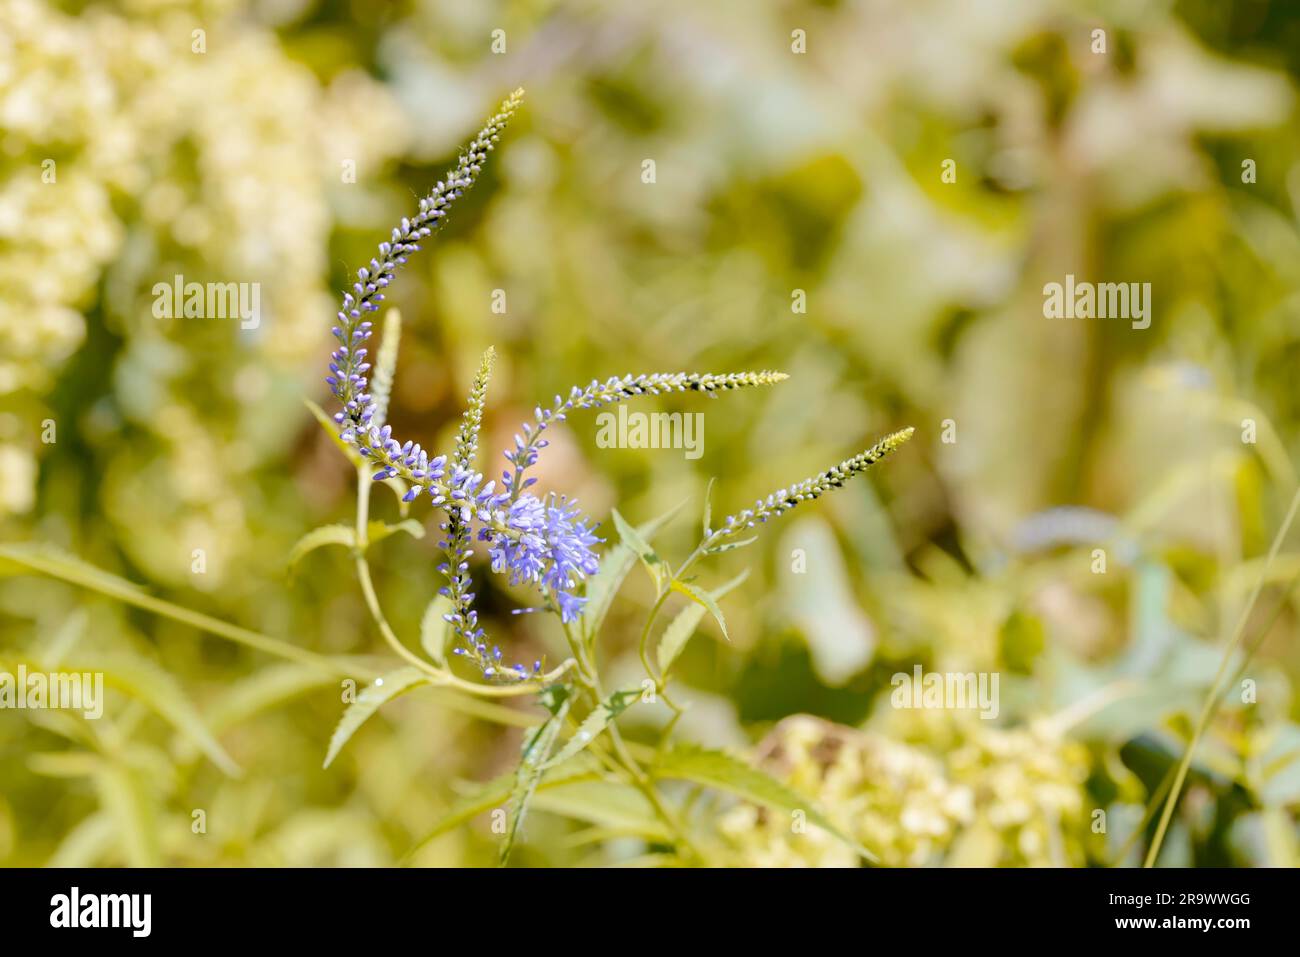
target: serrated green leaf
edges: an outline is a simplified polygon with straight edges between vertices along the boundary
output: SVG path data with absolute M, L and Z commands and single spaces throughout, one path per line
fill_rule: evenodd
M 618 591 L 636 559 L 632 551 L 625 545 L 618 543 L 601 556 L 599 573 L 586 580 L 584 594 L 587 599 L 581 619 L 584 632 L 588 639 L 598 633 Z
M 566 685 L 557 682 L 544 688 L 537 694 L 537 701 L 553 716 L 561 716 L 561 708 L 567 709 L 571 702 L 572 693 Z
M 288 567 L 291 571 L 305 555 L 319 548 L 331 545 L 337 545 L 351 548 L 355 546 L 355 532 L 351 527 L 340 524 L 331 524 L 314 529 L 301 537 L 291 550 L 288 559 Z
M 657 650 L 657 657 L 661 674 L 666 674 L 697 628 L 705 613 L 704 607 L 693 602 L 683 607 L 666 628 L 661 637 Z
M 515 781 L 515 773 L 511 772 L 474 787 L 456 799 L 434 827 L 409 850 L 402 860 L 407 861 L 434 840 L 483 813 L 502 807 L 508 800 Z M 539 793 L 572 781 L 585 780 L 599 780 L 601 776 L 596 763 L 587 756 L 581 755 L 564 766 L 544 773 L 535 790 Z
M 609 724 L 640 698 L 641 688 L 618 690 L 592 710 L 575 731 L 573 735 L 553 758 L 546 763 L 545 769 L 558 766 L 582 752 L 602 733 Z
M 666 674 L 672 666 L 694 633 L 706 610 L 705 606 L 693 601 L 682 609 L 664 631 L 657 648 L 657 657 L 661 674 Z M 739 575 L 710 593 L 715 602 L 719 600 L 747 579 L 749 572 L 748 568 Z
M 674 579 L 671 583 L 671 588 L 688 597 L 693 601 L 704 607 L 714 618 L 721 629 L 725 639 L 729 642 L 729 637 L 724 616 L 716 600 L 707 592 L 693 584 Z
M 599 573 L 587 580 L 584 593 L 587 602 L 581 619 L 585 637 L 589 643 L 599 631 L 618 591 L 636 559 L 632 549 L 619 542 L 602 557 Z M 687 502 L 683 501 L 655 519 L 642 524 L 637 530 L 645 541 L 651 541 L 654 535 L 683 508 Z
M 506 832 L 501 846 L 499 863 L 504 866 L 514 846 L 524 819 L 529 802 L 533 796 L 545 768 L 545 764 L 558 737 L 565 716 L 571 704 L 571 698 L 567 693 L 562 697 L 553 697 L 554 706 L 547 702 L 548 709 L 553 711 L 552 716 L 530 733 L 526 733 L 519 766 L 516 770 L 508 804 Z
M 719 554 L 747 546 L 758 540 L 757 535 L 750 538 L 738 541 L 726 543 L 708 548 L 705 553 L 711 555 Z
M 440 666 L 446 663 L 446 650 L 452 627 L 443 617 L 451 613 L 453 606 L 451 599 L 438 593 L 428 604 L 421 620 L 420 631 L 420 640 L 421 646 L 432 661 Z
M 653 808 L 641 792 L 623 782 L 600 780 L 575 780 L 557 785 L 535 795 L 532 804 L 535 809 L 626 833 L 634 833 L 649 841 L 664 842 L 670 840 L 668 833 L 656 816 Z
M 612 510 L 612 517 L 621 540 L 640 560 L 654 582 L 657 594 L 662 592 L 664 582 L 669 574 L 663 561 L 637 529 L 630 525 L 617 510 Z
M 764 772 L 725 752 L 703 748 L 693 744 L 680 744 L 658 755 L 650 770 L 654 777 L 688 781 L 718 790 L 770 809 L 790 813 L 802 810 L 808 821 L 818 826 L 871 862 L 879 863 L 876 857 L 849 837 L 827 818 L 813 803 Z
M 341 749 L 361 726 L 379 707 L 403 693 L 428 682 L 428 674 L 414 667 L 404 667 L 383 676 L 365 687 L 345 711 L 331 738 L 322 768 L 328 768 Z

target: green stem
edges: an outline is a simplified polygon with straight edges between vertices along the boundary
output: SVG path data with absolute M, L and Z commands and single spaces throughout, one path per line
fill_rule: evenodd
M 110 579 L 101 580 L 93 575 L 82 573 L 78 565 L 64 565 L 55 560 L 14 548 L 0 545 L 0 558 L 12 561 L 38 573 L 102 594 L 124 603 L 283 659 L 321 668 L 325 672 L 342 676 L 378 676 L 379 672 L 361 662 L 342 657 L 333 657 L 319 654 L 280 639 L 265 635 L 155 597 L 133 587 L 125 587 Z
M 1300 489 L 1296 490 L 1287 513 L 1272 543 L 1260 577 L 1240 615 L 1198 719 L 1191 739 L 1182 757 L 1154 837 L 1144 862 L 1144 867 L 1149 868 L 1154 866 L 1191 764 L 1194 753 L 1218 705 L 1218 700 L 1224 689 L 1230 660 L 1241 642 L 1246 624 L 1266 580 L 1268 569 L 1275 558 L 1300 506 Z
M 561 621 L 562 629 L 574 660 L 577 666 L 579 680 L 593 690 L 596 688 L 595 679 L 596 672 L 594 664 L 579 637 L 574 634 L 570 625 Z
M 652 668 L 648 653 L 648 644 L 651 628 L 659 612 L 667 598 L 669 591 L 665 590 L 657 598 L 649 612 L 638 641 L 638 652 L 646 674 L 655 684 L 657 689 L 662 692 L 663 678 Z
M 616 725 L 612 721 L 608 727 L 615 754 L 620 762 L 631 776 L 634 786 L 640 790 L 650 803 L 655 812 L 680 844 L 698 863 L 705 864 L 707 860 L 691 839 L 684 825 L 663 801 L 654 782 L 645 772 L 628 749 Z
M 653 781 L 630 752 L 615 721 L 611 721 L 608 726 L 609 738 L 612 743 L 613 759 L 637 789 L 645 796 L 655 813 L 668 829 L 677 843 L 701 864 L 705 863 L 706 859 L 690 838 L 685 827 L 664 802 Z M 562 626 L 567 640 L 577 659 L 578 666 L 585 679 L 586 691 L 592 707 L 600 707 L 605 697 L 601 681 L 594 665 L 582 650 L 582 644 L 567 624 Z
M 356 525 L 356 550 L 355 565 L 364 600 L 371 616 L 385 641 L 403 660 L 424 673 L 436 684 L 451 687 L 483 697 L 513 697 L 533 694 L 562 677 L 574 665 L 572 660 L 564 662 L 557 668 L 535 679 L 508 685 L 487 685 L 465 680 L 457 676 L 448 669 L 439 667 L 415 654 L 403 644 L 389 624 L 380 605 L 366 558 L 369 494 L 372 482 L 362 469 L 358 467 L 358 479 Z
M 638 652 L 647 675 L 655 682 L 657 691 L 663 695 L 667 676 L 657 674 L 651 665 L 648 653 L 648 644 L 651 628 L 672 589 L 667 589 L 660 593 L 651 609 L 641 632 L 638 644 Z M 705 551 L 719 535 L 716 531 L 708 534 L 670 577 L 678 580 L 704 555 Z M 675 704 L 669 703 L 675 711 L 680 711 Z

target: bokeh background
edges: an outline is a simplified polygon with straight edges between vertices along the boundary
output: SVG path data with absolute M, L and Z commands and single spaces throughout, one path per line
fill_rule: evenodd
M 710 582 L 753 571 L 726 603 L 731 644 L 707 624 L 682 661 L 683 737 L 736 749 L 803 792 L 891 864 L 1098 865 L 1140 860 L 1143 810 L 1184 745 L 1233 627 L 1262 574 L 1266 584 L 1245 633 L 1259 647 L 1200 747 L 1160 863 L 1288 867 L 1300 861 L 1300 657 L 1289 585 L 1300 567 L 1300 539 L 1262 560 L 1294 490 L 1300 405 L 1293 364 L 1300 356 L 1300 10 L 1287 0 L 783 2 L 377 2 L 124 0 L 120 3 L 3 0 L 0 28 L 0 538 L 59 549 L 186 607 L 331 655 L 381 652 L 342 550 L 316 551 L 290 577 L 288 551 L 313 526 L 350 519 L 352 472 L 302 403 L 329 399 L 322 379 L 337 291 L 514 86 L 529 95 L 480 182 L 391 290 L 406 325 L 391 414 L 397 433 L 445 448 L 482 349 L 499 353 L 484 433 L 492 462 L 537 401 L 596 377 L 643 371 L 784 369 L 780 387 L 642 408 L 705 412 L 705 453 L 597 448 L 592 417 L 558 428 L 540 475 L 602 518 L 613 505 L 638 522 L 692 499 L 657 544 L 670 557 L 688 552 L 707 479 L 718 515 L 851 455 L 893 428 L 915 425 L 914 441 L 867 478 L 766 528 L 761 542 L 708 568 Z M 342 708 L 338 681 L 7 562 L 0 566 L 0 656 L 99 668 L 117 677 L 102 721 L 42 712 L 0 712 L 0 861 L 6 864 L 375 865 L 399 861 L 465 787 L 510 768 L 520 733 L 414 693 L 383 709 L 325 772 L 320 759 Z M 531 814 L 517 862 L 538 865 L 633 861 L 645 848 L 617 835 L 617 809 L 576 803 Z M 727 861 L 753 865 L 852 864 L 837 845 L 741 803 L 704 805 Z M 1000 720 L 891 708 L 889 677 L 913 668 L 1001 674 Z M 1152 283 L 1152 323 L 1044 319 L 1042 286 L 1065 278 Z M 408 636 L 437 585 L 435 537 L 393 536 L 372 557 L 384 602 Z M 260 282 L 262 323 L 154 318 L 152 286 L 179 273 L 192 282 Z M 490 628 L 515 659 L 562 652 L 537 617 L 507 614 L 528 599 L 492 577 L 479 589 Z M 649 584 L 632 577 L 601 642 L 604 669 L 632 677 Z M 413 858 L 418 864 L 491 864 L 496 844 L 485 817 L 449 831 Z M 243 770 L 232 776 L 194 744 L 203 726 Z M 634 739 L 663 715 L 639 708 L 626 716 Z

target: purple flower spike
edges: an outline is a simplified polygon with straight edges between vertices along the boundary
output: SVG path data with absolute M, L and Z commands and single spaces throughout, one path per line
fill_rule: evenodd
M 551 495 L 545 502 L 530 494 L 521 494 L 500 516 L 501 529 L 495 523 L 485 525 L 479 530 L 478 539 L 489 543 L 488 551 L 494 572 L 508 574 L 511 584 L 531 583 L 554 593 L 563 621 L 571 622 L 580 615 L 585 600 L 573 594 L 581 582 L 598 571 L 599 563 L 592 547 L 602 541 L 593 534 L 592 527 L 574 502 Z

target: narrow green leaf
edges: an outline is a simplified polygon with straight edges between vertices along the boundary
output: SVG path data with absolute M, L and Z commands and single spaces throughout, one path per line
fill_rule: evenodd
M 704 604 L 693 602 L 683 608 L 664 631 L 657 648 L 657 657 L 661 674 L 666 674 L 672 666 L 694 633 L 706 610 Z M 747 569 L 739 575 L 710 593 L 712 598 L 717 601 L 744 582 L 750 573 Z
M 617 510 L 612 510 L 612 517 L 621 540 L 641 561 L 654 582 L 657 593 L 662 591 L 664 581 L 668 574 L 663 561 L 637 529 L 630 525 Z
M 72 750 L 63 750 L 52 752 L 35 752 L 28 754 L 26 761 L 27 767 L 32 773 L 53 778 L 66 779 L 92 777 L 102 772 L 106 766 L 106 761 L 98 754 L 90 751 Z
M 330 545 L 338 545 L 351 548 L 355 545 L 355 534 L 353 528 L 340 524 L 333 524 L 319 527 L 305 534 L 291 549 L 288 560 L 288 567 L 292 570 L 305 555 L 316 549 Z
M 871 862 L 878 863 L 876 857 L 841 831 L 811 802 L 767 774 L 724 752 L 702 748 L 693 744 L 680 744 L 660 754 L 650 769 L 654 777 L 688 781 L 718 790 L 770 809 L 787 813 L 802 811 L 809 821 L 826 831 Z
M 724 617 L 719 605 L 712 595 L 693 584 L 674 579 L 671 584 L 672 589 L 685 595 L 704 607 L 714 618 L 721 629 L 725 639 L 729 642 L 729 637 Z
M 313 664 L 342 675 L 355 674 L 364 664 L 312 652 L 290 642 L 264 635 L 155 597 L 133 583 L 48 547 L 25 545 L 0 545 L 0 574 L 12 574 L 15 565 L 20 570 L 46 575 L 111 597 L 154 614 L 160 615 L 223 638 L 282 658 Z
M 618 591 L 636 559 L 632 550 L 620 541 L 602 557 L 600 571 L 587 581 L 584 593 L 588 600 L 581 619 L 585 635 L 589 643 L 599 631 Z M 637 530 L 643 539 L 647 542 L 685 506 L 685 500 L 658 517 L 639 526 Z
M 420 644 L 431 660 L 440 666 L 446 664 L 446 650 L 451 631 L 451 625 L 445 620 L 444 616 L 451 613 L 453 605 L 450 598 L 437 593 L 428 604 L 421 620 L 420 631 Z
M 384 521 L 374 520 L 367 523 L 367 537 L 369 544 L 375 544 L 395 534 L 402 533 L 408 534 L 417 539 L 422 539 L 425 535 L 424 525 L 415 519 L 407 519 L 396 524 L 390 524 Z
M 47 671 L 57 671 L 59 665 L 75 647 L 84 635 L 89 616 L 84 607 L 78 607 L 73 609 L 61 623 L 49 639 L 39 640 L 32 653 L 38 657 L 40 665 Z
M 374 469 L 359 453 L 356 448 L 341 440 L 338 426 L 328 414 L 315 403 L 310 400 L 303 400 L 306 406 L 330 438 L 332 442 L 354 466 L 360 468 L 364 466 L 365 474 L 370 475 Z M 396 477 L 390 477 L 381 482 L 392 490 L 398 501 L 399 512 L 403 518 L 408 514 L 410 504 L 403 500 L 408 488 L 404 481 Z
M 119 845 L 129 867 L 158 867 L 162 862 L 158 842 L 156 815 L 145 788 L 135 772 L 124 765 L 106 764 L 96 779 L 96 787 L 101 807 L 109 814 L 115 823 Z
M 326 687 L 337 687 L 339 679 L 334 673 L 315 666 L 286 662 L 263 667 L 248 677 L 232 683 L 207 710 L 207 723 L 214 733 L 221 733 L 264 711 L 268 710 L 309 692 Z
M 710 522 L 711 524 L 711 493 L 715 482 L 715 478 L 711 477 L 707 485 L 704 497 L 704 507 L 702 521 L 702 533 L 705 538 L 711 533 Z
M 288 563 L 290 570 L 294 569 L 305 555 L 321 547 L 336 545 L 352 548 L 356 545 L 355 528 L 341 524 L 332 524 L 314 529 L 299 539 L 290 552 Z M 392 524 L 379 520 L 368 521 L 366 532 L 367 544 L 373 545 L 395 534 L 402 533 L 408 534 L 417 539 L 425 537 L 425 527 L 413 518 Z
M 581 619 L 583 630 L 589 642 L 598 633 L 618 591 L 636 559 L 630 548 L 620 542 L 612 547 L 601 557 L 599 572 L 586 581 L 584 593 L 587 600 Z
M 757 536 L 737 541 L 725 543 L 706 549 L 706 554 L 712 555 L 719 554 L 747 546 L 758 540 Z
M 305 399 L 304 403 L 334 444 L 355 467 L 365 464 L 364 460 L 355 447 L 343 441 L 340 437 L 338 424 L 317 404 L 309 399 Z
M 648 853 L 613 863 L 610 867 L 618 869 L 679 868 L 685 866 L 679 856 L 671 853 Z
M 582 752 L 603 732 L 607 726 L 632 704 L 638 700 L 642 692 L 640 688 L 617 690 L 592 710 L 557 754 L 545 765 L 545 769 L 558 766 Z
M 225 774 L 237 778 L 242 772 L 238 765 L 217 740 L 180 685 L 170 673 L 152 661 L 124 651 L 117 651 L 102 655 L 94 655 L 74 671 L 103 671 L 105 684 L 112 686 L 138 700 L 165 720 L 203 752 Z
M 44 866 L 52 869 L 71 868 L 84 868 L 99 865 L 118 839 L 119 829 L 118 824 L 108 812 L 101 809 L 86 816 L 64 834 L 63 839 L 53 853 L 44 861 Z
M 506 834 L 502 843 L 499 863 L 504 866 L 515 843 L 524 819 L 528 804 L 534 793 L 541 778 L 547 760 L 562 728 L 564 718 L 571 704 L 571 699 L 566 693 L 554 708 L 552 716 L 530 733 L 526 733 L 519 766 L 516 770 L 509 799 Z
M 402 860 L 406 862 L 434 840 L 483 813 L 500 808 L 508 801 L 515 782 L 515 772 L 510 772 L 471 789 L 457 798 L 432 829 L 411 848 Z M 545 772 L 535 790 L 542 792 L 569 782 L 581 780 L 599 780 L 601 776 L 594 761 L 585 756 L 580 756 L 563 767 Z
M 430 690 L 430 699 L 444 708 L 480 720 L 509 727 L 530 728 L 535 725 L 536 716 L 528 711 L 508 706 L 490 699 L 444 687 L 435 687 Z
M 655 535 L 683 509 L 690 500 L 685 499 L 654 518 L 638 526 L 637 530 L 647 542 L 652 541 Z
M 557 683 L 544 688 L 537 694 L 537 701 L 553 716 L 561 716 L 561 707 L 567 712 L 567 707 L 571 704 L 572 692 L 566 685 Z
M 132 601 L 147 593 L 141 586 L 115 575 L 52 546 L 26 543 L 0 546 L 0 574 L 10 575 L 33 571 L 74 583 L 112 597 Z
M 365 687 L 344 713 L 330 740 L 323 767 L 327 769 L 341 749 L 368 718 L 382 705 L 403 693 L 428 681 L 428 676 L 422 671 L 413 667 L 404 667 L 383 676 Z
M 628 833 L 634 833 L 650 841 L 665 842 L 670 840 L 668 833 L 656 816 L 653 807 L 642 793 L 628 784 L 615 781 L 577 779 L 557 785 L 537 794 L 531 805 L 538 810 Z
M 697 628 L 705 613 L 705 607 L 693 602 L 684 606 L 663 632 L 657 650 L 657 658 L 661 674 L 666 674 Z

